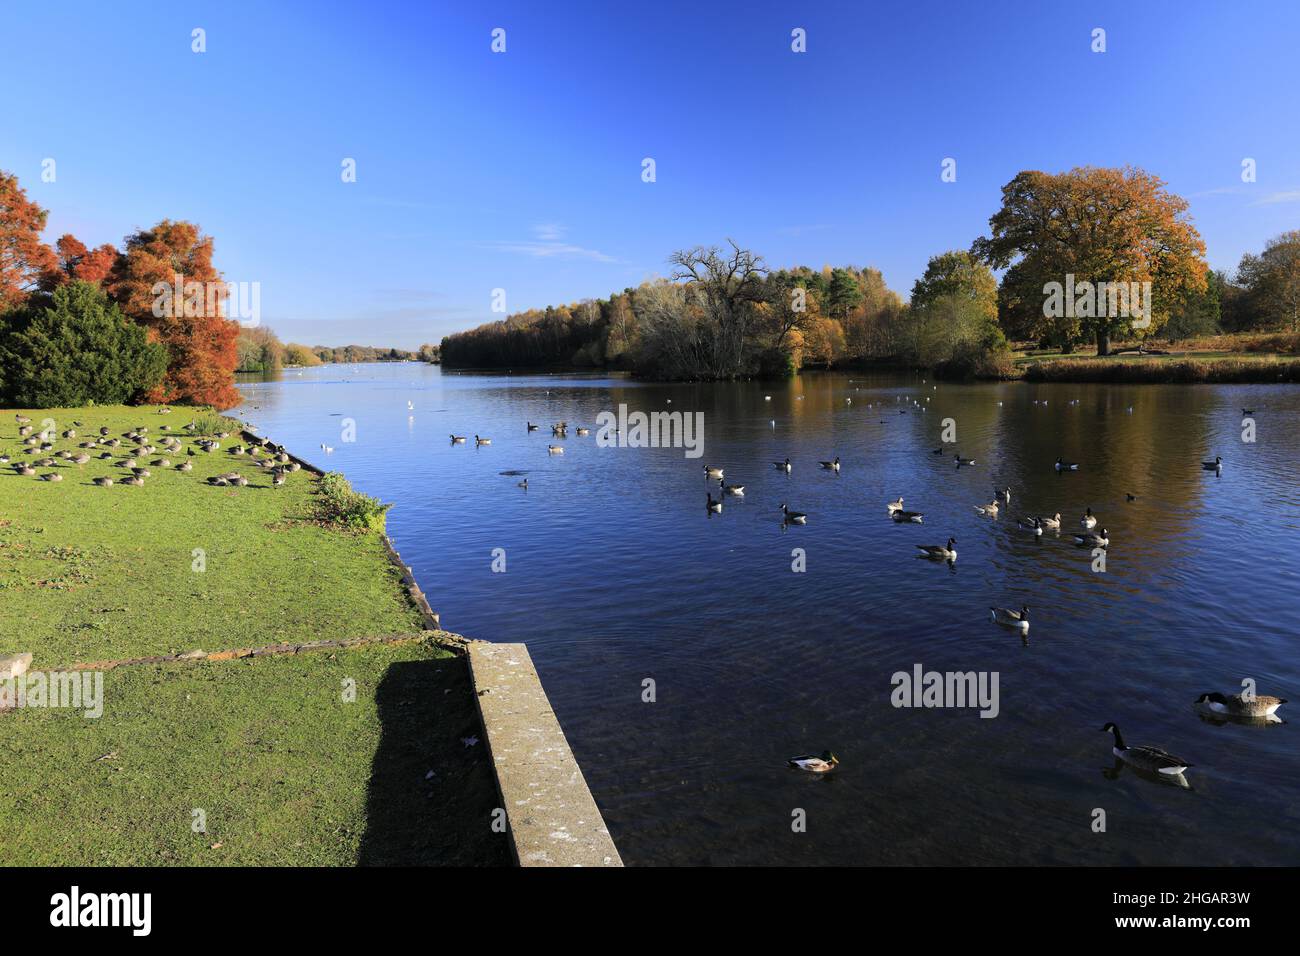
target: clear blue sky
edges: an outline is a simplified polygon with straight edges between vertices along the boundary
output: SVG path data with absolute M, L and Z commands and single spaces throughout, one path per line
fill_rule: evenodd
M 1136 164 L 1158 174 L 1189 201 L 1214 267 L 1234 268 L 1242 253 L 1300 222 L 1299 3 L 1191 0 L 1095 3 L 785 2 L 524 3 L 54 2 L 6 2 L 0 42 L 0 160 L 50 212 L 49 239 L 69 230 L 89 244 L 113 241 L 165 217 L 193 219 L 215 238 L 217 264 L 231 280 L 261 282 L 263 320 L 288 340 L 411 347 L 492 318 L 490 290 L 504 287 L 510 311 L 601 296 L 664 272 L 672 249 L 733 238 L 763 254 L 770 265 L 872 264 L 904 296 L 932 253 L 968 246 L 997 207 L 1000 187 L 1021 169 Z M 808 53 L 790 52 L 790 31 L 806 28 Z M 957 183 L 939 181 L 944 157 L 957 159 Z M 1258 182 L 1241 183 L 1242 158 L 1257 160 Z M 1107 53 L 1090 52 L 1092 28 L 1106 29 Z M 206 29 L 207 53 L 190 52 L 194 27 Z M 494 27 L 506 29 L 507 53 L 489 50 Z M 344 157 L 357 160 L 356 184 L 339 179 Z M 657 183 L 641 182 L 641 159 L 657 162 Z M 57 161 L 57 182 L 41 183 L 41 161 Z

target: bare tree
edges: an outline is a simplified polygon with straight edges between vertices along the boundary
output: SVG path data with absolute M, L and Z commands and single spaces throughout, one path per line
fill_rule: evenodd
M 695 248 L 675 252 L 668 260 L 675 267 L 671 279 L 686 283 L 692 306 L 699 310 L 704 327 L 696 330 L 697 347 L 703 347 L 704 361 L 699 373 L 710 378 L 731 378 L 745 370 L 747 337 L 756 305 L 764 299 L 764 277 L 768 271 L 762 259 L 749 250 L 742 249 L 729 238 L 730 253 L 725 254 L 716 246 Z

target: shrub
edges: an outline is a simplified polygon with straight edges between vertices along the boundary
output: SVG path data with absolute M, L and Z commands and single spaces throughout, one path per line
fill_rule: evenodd
M 386 514 L 392 504 L 383 504 L 377 499 L 354 490 L 343 474 L 332 471 L 322 477 L 319 484 L 320 499 L 317 503 L 317 517 L 326 523 L 355 530 L 383 530 L 386 522 Z
M 145 329 L 126 319 L 98 287 L 82 281 L 73 281 L 55 290 L 52 295 L 34 300 L 27 308 L 10 314 L 0 328 L 0 368 L 4 368 L 3 397 L 8 406 L 31 408 L 83 406 L 91 403 L 118 404 L 132 401 L 161 382 L 167 368 L 167 351 L 163 345 L 149 342 Z
M 237 433 L 243 425 L 237 420 L 218 413 L 210 408 L 205 408 L 198 412 L 194 417 L 192 421 L 194 425 L 193 433 L 202 436 L 212 436 L 222 433 Z

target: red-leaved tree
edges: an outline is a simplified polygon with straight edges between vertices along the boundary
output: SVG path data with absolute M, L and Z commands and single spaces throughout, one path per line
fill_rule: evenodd
M 54 251 L 40 239 L 46 223 L 47 212 L 27 196 L 14 175 L 0 171 L 0 313 L 19 307 L 40 287 L 42 277 L 57 266 Z

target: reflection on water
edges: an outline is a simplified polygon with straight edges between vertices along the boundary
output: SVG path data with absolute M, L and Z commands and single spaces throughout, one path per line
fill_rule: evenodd
M 810 374 L 788 384 L 655 385 L 608 377 L 443 374 L 437 366 L 399 365 L 322 366 L 246 384 L 242 416 L 323 466 L 345 471 L 361 489 L 395 503 L 388 528 L 447 627 L 477 638 L 526 642 L 619 847 L 628 863 L 1283 864 L 1300 862 L 1300 750 L 1291 726 L 1217 726 L 1197 718 L 1190 704 L 1207 689 L 1235 694 L 1248 676 L 1262 693 L 1297 699 L 1300 562 L 1295 550 L 1300 517 L 1300 390 L 1288 387 L 935 384 L 918 377 Z M 570 431 L 563 456 L 547 454 L 552 421 L 588 426 L 623 402 L 630 410 L 704 412 L 704 458 L 669 448 L 602 448 Z M 964 709 L 894 709 L 889 676 L 917 665 L 936 671 L 998 671 L 1001 701 L 995 720 Z M 1189 758 L 1191 793 L 1156 785 L 1130 772 L 1102 776 L 1112 743 L 1095 729 L 1113 719 L 1139 740 Z M 831 749 L 842 762 L 828 780 L 787 772 L 788 757 Z M 1032 639 L 990 622 L 989 607 L 1033 608 Z M 1075 545 L 1087 507 L 1110 538 L 1105 551 Z M 956 562 L 912 560 L 918 546 L 939 544 L 959 541 Z M 701 463 L 725 468 L 725 483 L 745 485 L 744 497 L 726 496 L 701 474 Z M 1028 535 L 1016 521 L 1059 512 L 1062 528 Z M 902 495 L 923 523 L 891 521 L 885 505 Z M 1242 443 L 1241 408 L 1254 408 L 1258 441 Z M 974 510 L 1008 487 L 1012 498 L 991 518 Z M 449 444 L 447 434 L 491 437 L 492 445 Z M 783 523 L 780 504 L 807 515 L 806 525 Z M 1091 832 L 1095 807 L 1107 809 L 1108 832 Z M 807 834 L 791 832 L 793 809 L 807 811 Z M 494 548 L 506 549 L 506 573 L 492 572 Z M 955 423 L 956 443 L 942 444 L 943 420 Z M 341 440 L 343 420 L 355 421 L 356 442 Z M 655 702 L 642 701 L 645 679 L 654 679 Z M 1080 463 L 1079 471 L 1057 472 L 1056 459 Z M 817 465 L 840 456 L 840 473 Z M 1200 467 L 1222 455 L 1221 472 Z M 977 463 L 955 468 L 952 453 Z

